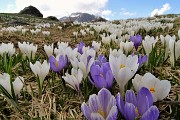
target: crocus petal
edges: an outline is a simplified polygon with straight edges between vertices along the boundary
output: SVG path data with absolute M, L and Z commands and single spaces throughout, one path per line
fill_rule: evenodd
M 137 95 L 137 106 L 139 114 L 142 115 L 148 110 L 151 105 L 152 107 L 153 101 L 153 97 L 151 93 L 147 88 L 143 87 L 139 90 L 139 91 Z
M 13 87 L 14 89 L 15 95 L 19 95 L 21 90 L 23 87 L 24 78 L 19 76 L 20 77 L 17 77 L 13 83 Z
M 142 116 L 140 120 L 157 120 L 159 116 L 159 111 L 157 107 L 155 106 L 151 106 Z
M 124 110 L 125 104 L 119 92 L 116 97 L 116 100 L 117 106 L 122 115 L 125 117 L 125 115 L 126 115 Z
M 67 63 L 67 56 L 61 55 L 59 57 L 58 66 L 60 72 L 66 65 Z
M 114 78 L 111 70 L 109 70 L 106 74 L 106 76 L 107 88 L 110 89 L 112 87 Z
M 53 71 L 58 72 L 59 72 L 59 71 L 56 65 L 56 58 L 55 57 L 51 55 L 49 58 L 50 67 Z
M 157 91 L 157 92 L 156 96 L 157 94 L 156 98 L 159 100 L 163 100 L 166 96 L 167 97 L 170 91 L 171 87 L 170 81 L 166 80 L 161 80 L 160 82 L 159 80 L 155 86 L 155 87 Z
M 104 118 L 98 113 L 92 113 L 91 115 L 91 119 L 89 120 L 104 120 Z
M 100 102 L 102 108 L 105 113 L 106 116 L 108 112 L 109 114 L 110 109 L 114 106 L 116 105 L 115 97 L 114 100 L 111 100 L 112 95 L 110 94 L 112 93 L 108 92 L 110 91 L 105 88 L 102 88 L 98 93 L 98 98 Z
M 125 109 L 124 107 L 126 115 L 125 118 L 128 120 L 134 120 L 136 116 L 135 106 L 131 103 L 126 102 L 125 105 Z
M 110 111 L 107 117 L 106 116 L 106 120 L 116 120 L 117 118 L 118 111 L 117 106 L 113 106 Z
M 95 76 L 94 77 L 94 81 L 96 88 L 101 89 L 102 88 L 106 88 L 107 86 L 105 79 L 100 76 L 101 75 L 97 75 Z
M 100 67 L 98 65 L 92 64 L 91 68 L 90 69 L 90 73 L 92 77 L 96 75 L 97 75 L 101 74 L 99 72 Z
M 81 110 L 84 116 L 89 120 L 90 120 L 91 116 L 91 113 L 89 108 L 84 101 L 81 106 Z
M 126 102 L 131 103 L 136 106 L 135 107 L 137 106 L 137 100 L 135 94 L 133 90 L 128 90 L 126 91 L 125 100 Z
M 100 105 L 97 95 L 93 94 L 94 95 L 91 95 L 88 102 L 89 104 L 90 110 L 93 112 L 98 112 L 99 108 L 100 108 L 99 103 Z

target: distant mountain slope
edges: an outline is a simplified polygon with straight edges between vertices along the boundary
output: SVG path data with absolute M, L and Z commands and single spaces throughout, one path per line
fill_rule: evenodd
M 95 21 L 102 20 L 100 21 L 105 21 L 107 20 L 101 17 L 86 13 L 82 13 L 78 12 L 77 13 L 73 13 L 69 16 L 66 16 L 59 19 L 61 22 L 71 22 L 69 21 L 74 22 L 86 22 Z

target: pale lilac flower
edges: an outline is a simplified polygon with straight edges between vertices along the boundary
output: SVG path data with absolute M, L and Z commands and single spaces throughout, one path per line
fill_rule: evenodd
M 116 120 L 117 118 L 118 111 L 117 109 L 115 97 L 105 88 L 102 88 L 98 93 L 98 95 L 95 94 L 91 95 L 90 96 L 88 101 L 89 105 L 88 107 L 84 101 L 81 106 L 81 110 L 83 114 L 86 118 L 88 120 Z
M 139 35 L 134 36 L 130 36 L 130 41 L 134 42 L 135 49 L 137 50 L 139 45 L 141 44 L 142 40 L 142 36 L 138 34 Z
M 153 106 L 153 98 L 151 93 L 147 88 L 143 87 L 142 87 L 137 94 L 137 98 L 135 95 L 134 91 L 132 90 L 127 90 L 126 93 L 125 98 L 125 102 L 124 102 L 122 97 L 121 97 L 120 93 L 117 94 L 116 99 L 117 105 L 120 112 L 123 117 L 127 120 L 133 120 L 141 118 L 139 119 L 142 120 L 157 120 L 159 115 L 159 111 L 157 107 L 155 106 Z
M 49 61 L 51 70 L 53 70 L 55 72 L 60 72 L 67 64 L 67 56 L 61 55 L 56 56 L 56 59 L 52 54 L 49 58 Z
M 112 86 L 114 78 L 110 67 L 109 62 L 106 62 L 106 58 L 103 56 L 101 55 L 97 58 L 100 60 L 95 60 L 93 64 L 91 65 L 90 72 L 92 79 L 89 77 L 90 82 L 94 85 L 96 86 L 96 88 L 100 89 L 104 87 L 105 88 L 110 89 Z

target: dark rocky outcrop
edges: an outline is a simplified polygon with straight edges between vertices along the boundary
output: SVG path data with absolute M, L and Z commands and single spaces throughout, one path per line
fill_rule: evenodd
M 36 7 L 29 5 L 31 6 L 26 7 L 18 13 L 21 14 L 27 14 L 33 16 L 39 17 L 43 17 L 43 15 Z
M 53 16 L 48 16 L 46 19 L 54 21 L 59 21 L 57 17 Z

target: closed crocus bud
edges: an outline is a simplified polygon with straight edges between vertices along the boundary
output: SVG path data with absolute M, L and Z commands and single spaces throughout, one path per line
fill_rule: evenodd
M 115 49 L 113 51 L 110 47 L 110 54 L 111 54 L 115 57 L 119 57 L 122 53 L 123 55 L 123 52 L 120 48 L 119 50 Z
M 48 57 L 51 55 L 53 55 L 53 49 L 54 51 L 53 45 L 55 44 L 50 44 L 52 45 L 44 45 L 44 49 Z
M 100 48 L 101 44 L 101 42 L 97 43 L 99 42 L 94 41 L 93 40 L 92 45 L 94 48 L 96 52 L 98 52 Z
M 173 66 L 175 66 L 175 61 L 179 58 L 180 54 L 179 50 L 180 52 L 180 41 L 179 39 L 176 43 L 175 39 L 170 39 L 169 43 L 170 57 L 171 66 L 175 67 Z
M 66 54 L 66 50 L 68 47 L 68 42 L 58 42 L 58 48 L 56 48 L 55 47 L 54 52 L 56 56 L 59 55 L 65 55 Z
M 18 76 L 13 82 L 13 86 L 15 94 L 16 95 L 20 96 L 18 95 L 20 95 L 21 88 L 22 90 L 24 83 L 23 85 L 24 79 L 24 78 L 20 76 Z
M 18 42 L 18 46 L 21 52 L 22 54 L 23 52 L 23 56 L 27 56 L 30 60 L 32 54 L 32 59 L 34 59 L 36 51 L 37 51 L 37 45 L 34 46 L 33 43 L 29 44 L 29 42 L 24 42 L 22 43 Z
M 129 42 L 125 41 L 127 42 L 120 42 L 120 49 L 123 50 L 126 55 L 128 55 L 129 52 L 133 49 L 134 43 L 133 42 Z
M 178 36 L 180 40 L 180 30 L 178 30 Z
M 9 43 L 5 44 L 7 43 L 4 43 L 0 44 L 0 54 L 2 57 L 4 53 L 6 53 L 10 56 L 12 56 L 15 52 L 14 44 L 13 43 Z
M 42 34 L 46 36 L 49 36 L 50 34 L 50 32 L 48 31 L 42 31 Z
M 2 73 L 4 74 L 0 74 L 0 83 L 6 90 L 10 95 L 12 95 L 11 90 L 10 79 L 10 75 L 7 73 Z M 20 92 L 23 87 L 24 78 L 19 76 L 20 77 L 18 77 L 14 80 L 12 84 L 13 84 L 13 86 L 14 92 L 16 96 L 20 94 Z
M 77 69 L 73 68 L 71 70 L 71 74 L 65 73 L 65 76 L 62 76 L 63 79 L 69 84 L 71 84 L 69 85 L 73 87 L 73 89 L 75 89 L 78 93 L 80 90 L 79 86 L 83 78 L 83 71 L 82 73 L 81 69 L 75 70 Z
M 105 36 L 107 37 L 102 37 L 102 42 L 105 44 L 110 44 L 111 40 L 110 36 Z
M 132 81 L 134 87 L 136 91 L 138 91 L 143 87 L 144 87 L 148 88 L 151 93 L 152 93 L 153 97 L 153 101 L 156 102 L 158 100 L 162 100 L 166 97 L 167 97 L 170 91 L 171 87 L 170 81 L 166 80 L 160 80 L 150 73 L 147 73 L 143 76 L 142 76 L 138 74 L 137 73 L 133 80 Z
M 151 54 L 152 48 L 154 48 L 157 41 L 158 40 L 154 39 L 153 35 L 152 37 L 148 36 L 147 37 L 146 35 L 145 40 L 142 41 L 143 46 L 147 55 L 149 56 L 150 52 Z
M 45 59 L 44 62 L 42 64 L 38 61 L 37 60 L 35 64 L 32 64 L 30 61 L 30 67 L 33 72 L 37 78 L 38 77 L 39 77 L 40 83 L 41 88 L 42 88 L 43 82 L 48 73 L 49 73 L 50 65 Z
M 76 48 L 72 49 L 71 47 L 67 47 L 66 50 L 66 54 L 68 58 L 68 62 L 69 61 L 74 58 L 77 57 L 78 53 L 78 48 Z

